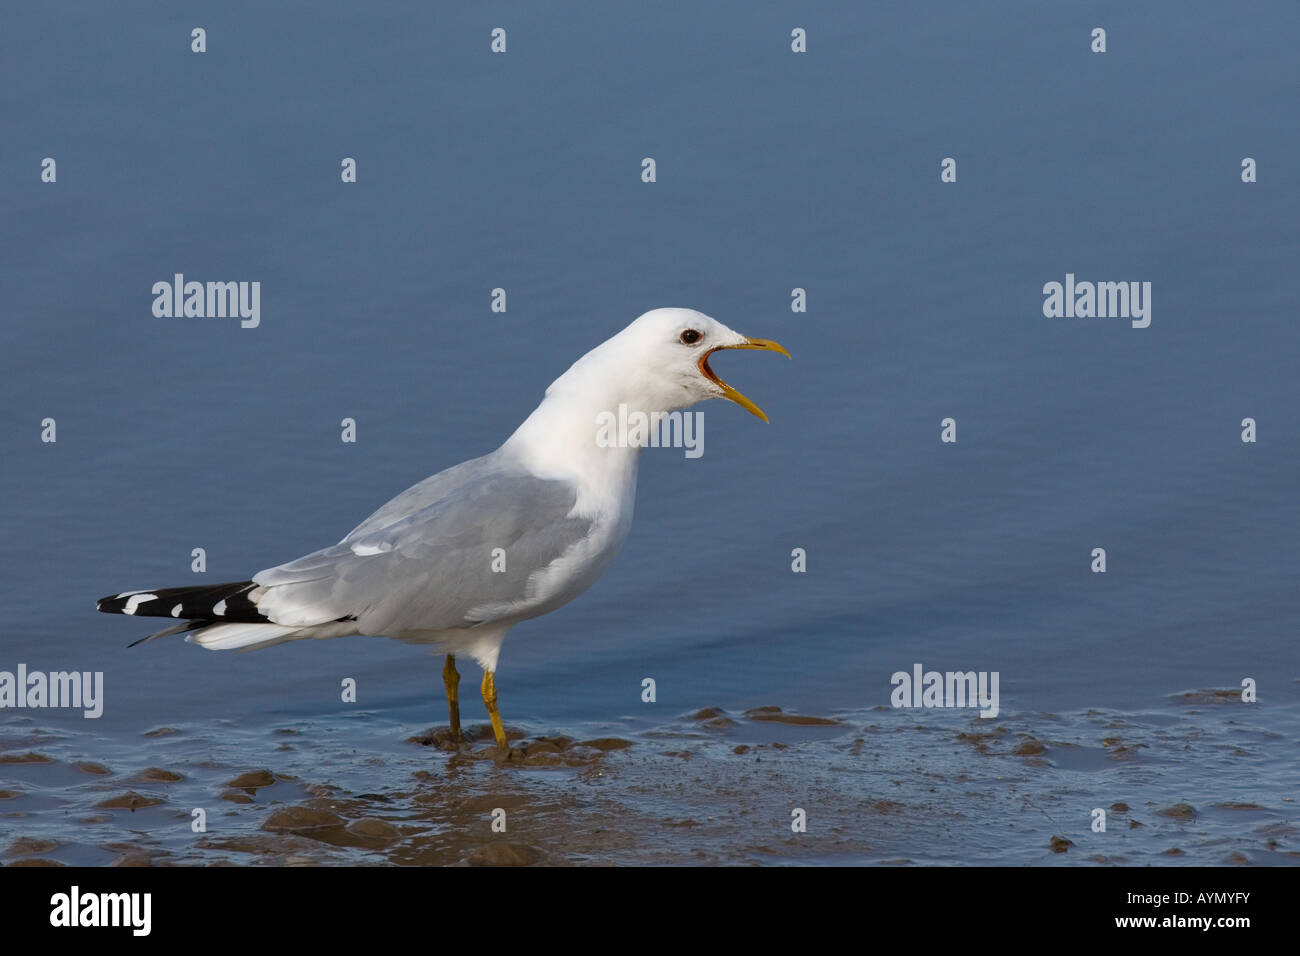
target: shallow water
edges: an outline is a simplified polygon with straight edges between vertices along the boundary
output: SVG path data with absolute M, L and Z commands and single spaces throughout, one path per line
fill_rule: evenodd
M 666 3 L 644 18 L 577 5 L 502 5 L 511 52 L 487 54 L 488 26 L 472 9 L 231 4 L 207 18 L 209 53 L 189 53 L 192 12 L 74 6 L 12 10 L 0 39 L 6 140 L 0 352 L 0 669 L 103 671 L 106 705 L 98 721 L 67 711 L 0 711 L 0 852 L 9 861 L 509 862 L 497 852 L 553 862 L 1286 863 L 1296 859 L 1300 525 L 1294 323 L 1300 204 L 1282 168 L 1297 151 L 1293 3 L 1258 3 L 1249 17 L 1209 2 L 1182 4 L 1174 19 L 1144 8 L 1105 11 L 1112 51 L 1092 56 L 1077 13 L 1005 3 L 939 14 L 905 5 L 826 4 L 798 14 L 812 41 L 804 58 L 787 52 L 792 13 L 783 5 Z M 334 541 L 397 491 L 502 441 L 572 360 L 648 308 L 684 304 L 789 347 L 795 361 L 743 352 L 714 365 L 771 415 L 768 427 L 733 406 L 705 405 L 705 455 L 660 448 L 643 455 L 636 523 L 622 556 L 588 595 L 509 636 L 497 678 L 505 721 L 529 736 L 629 740 L 624 750 L 577 749 L 557 766 L 514 765 L 407 742 L 444 722 L 439 663 L 417 648 L 361 637 L 230 656 L 167 641 L 127 650 L 149 624 L 95 614 L 94 599 L 120 590 L 234 580 Z M 174 275 L 263 282 L 263 324 L 152 317 L 150 286 Z M 1065 277 L 1153 282 L 1153 324 L 1044 318 L 1041 287 Z M 1000 715 L 889 708 L 892 673 L 924 668 L 1000 673 Z M 286 806 L 336 814 L 301 834 L 262 829 Z M 837 719 L 836 725 L 790 725 L 742 717 L 761 706 Z M 276 781 L 233 803 L 227 781 L 262 769 Z M 94 805 L 132 792 L 163 802 L 131 811 Z M 721 707 L 737 725 L 713 730 L 688 715 Z M 1116 805 L 1103 835 L 1090 831 L 1091 810 Z M 38 160 L 58 158 L 58 184 L 40 184 Z M 359 182 L 338 183 L 341 157 L 358 158 Z M 958 183 L 937 182 L 942 157 L 959 159 Z M 1260 160 L 1259 183 L 1238 181 L 1245 155 Z M 958 444 L 939 443 L 940 419 L 958 420 Z M 659 160 L 659 182 L 638 181 L 645 155 Z M 489 312 L 490 289 L 508 289 L 508 312 Z M 789 311 L 793 287 L 808 289 L 809 312 Z M 42 418 L 58 420 L 58 443 L 39 442 Z M 1092 548 L 1107 548 L 1107 573 L 1089 573 Z M 357 419 L 358 443 L 338 441 L 343 417 Z M 792 808 L 808 810 L 808 833 L 790 833 Z M 496 806 L 508 811 L 506 835 L 486 828 Z M 1259 421 L 1258 443 L 1239 441 L 1245 416 Z M 194 547 L 207 549 L 206 576 L 189 571 Z M 208 809 L 208 833 L 190 831 L 193 808 Z M 791 549 L 807 550 L 807 573 L 791 573 Z M 1239 701 L 1245 678 L 1258 682 L 1258 704 Z M 134 779 L 154 767 L 183 780 Z M 1017 756 L 1027 734 L 1045 749 Z
M 511 733 L 513 750 L 503 758 L 482 725 L 476 742 L 452 753 L 443 733 L 417 732 L 382 712 L 358 711 L 345 718 L 300 720 L 271 728 L 230 720 L 155 728 L 131 742 L 51 733 L 13 723 L 6 747 L 4 769 L 8 861 L 98 865 L 227 864 L 692 864 L 824 863 L 847 864 L 1294 864 L 1300 861 L 1300 833 L 1294 787 L 1273 782 L 1272 765 L 1297 732 L 1293 716 L 1256 709 L 1245 717 L 1221 694 L 1193 692 L 1142 712 L 1033 713 L 992 722 L 933 710 L 920 717 L 890 707 L 819 717 L 762 706 L 742 715 L 710 707 L 627 735 L 628 723 L 577 726 L 580 739 Z M 807 829 L 795 834 L 792 815 L 801 809 Z M 1098 809 L 1105 811 L 1105 831 L 1091 829 Z M 74 764 L 86 752 L 103 762 Z M 1181 776 L 1194 758 L 1197 776 Z

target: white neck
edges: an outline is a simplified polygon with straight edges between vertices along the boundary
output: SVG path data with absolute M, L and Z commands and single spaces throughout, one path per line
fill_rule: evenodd
M 617 407 L 617 402 L 611 400 L 614 389 L 593 389 L 589 378 L 581 389 L 573 387 L 563 377 L 552 384 L 544 399 L 502 446 L 502 451 L 518 457 L 530 470 L 539 475 L 572 481 L 578 485 L 580 499 L 598 510 L 609 507 L 634 490 L 640 447 L 603 447 L 597 442 L 598 414 L 603 410 Z

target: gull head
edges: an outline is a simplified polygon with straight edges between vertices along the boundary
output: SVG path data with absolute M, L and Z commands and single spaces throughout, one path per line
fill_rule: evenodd
M 579 360 L 565 377 L 600 378 L 606 383 L 605 396 L 639 410 L 671 412 L 711 398 L 724 398 L 736 403 L 765 421 L 769 419 L 754 402 L 720 378 L 710 366 L 710 357 L 724 349 L 774 351 L 790 357 L 785 348 L 772 340 L 748 337 L 699 312 L 680 308 L 661 308 L 643 314 L 622 331 Z

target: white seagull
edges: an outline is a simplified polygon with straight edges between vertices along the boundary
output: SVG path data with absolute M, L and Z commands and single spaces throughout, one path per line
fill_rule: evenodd
M 775 341 L 745 337 L 699 311 L 671 308 L 649 311 L 577 361 L 547 388 L 543 401 L 497 450 L 434 474 L 392 499 L 335 545 L 255 574 L 251 580 L 226 584 L 124 592 L 98 601 L 100 612 L 178 618 L 183 622 L 135 643 L 184 632 L 188 641 L 212 650 L 253 650 L 292 640 L 370 635 L 432 645 L 448 655 L 443 670 L 453 741 L 461 741 L 455 655 L 469 654 L 484 668 L 481 689 L 498 747 L 507 747 L 493 681 L 502 642 L 513 625 L 557 609 L 582 593 L 607 569 L 627 537 L 632 522 L 640 444 L 608 441 L 608 421 L 625 405 L 627 412 L 668 413 L 711 398 L 728 398 L 767 422 L 763 411 L 711 371 L 708 357 L 721 349 L 758 349 L 790 354 Z

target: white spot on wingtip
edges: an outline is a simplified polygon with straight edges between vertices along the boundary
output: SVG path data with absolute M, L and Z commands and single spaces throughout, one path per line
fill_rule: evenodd
M 181 617 L 182 605 L 183 604 L 179 603 L 171 610 L 171 616 L 176 617 Z
M 212 610 L 213 615 L 220 617 L 224 614 L 226 603 L 225 599 L 215 604 Z
M 382 542 L 375 544 L 362 544 L 358 543 L 350 546 L 353 553 L 359 556 L 367 556 L 387 552 L 392 550 L 391 544 L 387 542 Z
M 149 601 L 156 600 L 156 595 L 152 593 L 136 592 L 128 600 L 123 609 L 123 613 L 130 615 L 134 615 L 140 604 Z

